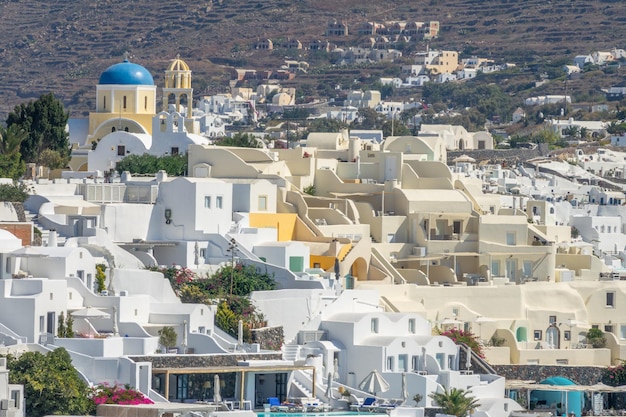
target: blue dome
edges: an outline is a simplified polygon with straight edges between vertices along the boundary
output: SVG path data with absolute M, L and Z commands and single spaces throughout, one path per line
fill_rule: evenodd
M 554 376 L 556 377 L 550 377 L 540 382 L 540 384 L 544 384 L 562 386 L 576 385 L 574 382 L 567 378 L 559 376 Z
M 102 73 L 99 80 L 99 84 L 134 85 L 154 85 L 154 81 L 152 76 L 147 69 L 140 65 L 132 63 L 127 60 L 111 66 Z

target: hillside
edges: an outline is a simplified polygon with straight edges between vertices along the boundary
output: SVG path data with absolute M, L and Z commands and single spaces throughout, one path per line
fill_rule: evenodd
M 252 42 L 261 37 L 274 39 L 297 38 L 302 41 L 321 39 L 327 22 L 333 18 L 346 21 L 355 34 L 357 24 L 367 20 L 440 20 L 442 35 L 430 44 L 430 48 L 451 48 L 464 52 L 522 63 L 587 53 L 597 49 L 623 48 L 626 37 L 626 9 L 620 1 L 596 0 L 542 1 L 486 0 L 482 1 L 460 0 L 438 1 L 374 0 L 271 0 L 189 1 L 173 0 L 168 2 L 107 0 L 0 0 L 0 15 L 3 19 L 3 29 L 0 33 L 0 57 L 5 67 L 0 74 L 0 112 L 1 118 L 17 104 L 51 91 L 61 98 L 75 117 L 92 109 L 98 75 L 110 65 L 123 59 L 124 52 L 128 51 L 132 60 L 148 68 L 161 87 L 164 67 L 178 54 L 191 66 L 197 89 L 205 93 L 225 90 L 228 85 L 228 64 L 259 68 L 272 62 L 278 63 L 285 57 L 278 53 L 251 50 Z M 351 36 L 347 38 L 330 39 L 334 44 L 348 44 L 358 38 Z

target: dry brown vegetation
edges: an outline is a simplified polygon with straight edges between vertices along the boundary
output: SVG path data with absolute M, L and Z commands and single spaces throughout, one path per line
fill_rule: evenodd
M 92 109 L 98 75 L 110 65 L 121 60 L 125 51 L 129 52 L 132 60 L 145 66 L 153 73 L 157 85 L 162 85 L 162 74 L 169 60 L 180 54 L 189 64 L 198 83 L 206 92 L 219 91 L 227 87 L 229 78 L 227 65 L 238 65 L 260 69 L 283 59 L 281 55 L 251 50 L 252 43 L 261 36 L 277 40 L 289 37 L 307 40 L 322 39 L 326 22 L 334 18 L 347 21 L 352 29 L 365 20 L 440 20 L 442 29 L 441 38 L 431 43 L 431 47 L 454 49 L 523 64 L 537 60 L 554 58 L 616 47 L 626 48 L 626 10 L 621 1 L 597 0 L 529 0 L 525 1 L 497 0 L 472 1 L 468 0 L 412 0 L 263 0 L 181 1 L 157 2 L 145 0 L 0 0 L 1 31 L 0 58 L 5 68 L 0 74 L 0 114 L 5 114 L 17 104 L 50 91 L 61 98 L 75 117 Z M 357 37 L 330 40 L 335 43 L 348 44 Z

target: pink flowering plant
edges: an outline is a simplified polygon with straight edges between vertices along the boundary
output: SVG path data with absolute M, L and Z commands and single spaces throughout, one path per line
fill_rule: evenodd
M 189 268 L 178 265 L 173 265 L 170 267 L 152 267 L 147 269 L 163 273 L 164 277 L 169 280 L 174 291 L 178 294 L 180 290 L 184 285 L 193 281 L 197 278 L 196 274 Z
M 145 404 L 153 404 L 154 402 L 145 396 L 139 391 L 127 385 L 122 386 L 117 384 L 111 385 L 105 382 L 98 385 L 91 389 L 90 399 L 97 405 L 104 404 L 132 405 Z
M 464 343 L 472 349 L 479 356 L 484 359 L 484 355 L 483 348 L 477 336 L 472 333 L 472 332 L 454 328 L 453 329 L 440 332 L 440 335 L 448 337 L 453 340 L 457 344 Z
M 625 361 L 616 366 L 611 366 L 607 368 L 603 371 L 602 378 L 602 382 L 608 385 L 613 386 L 618 386 L 626 384 L 626 368 Z

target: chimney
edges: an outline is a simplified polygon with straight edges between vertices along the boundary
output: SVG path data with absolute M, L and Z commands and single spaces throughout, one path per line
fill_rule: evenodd
M 56 247 L 57 245 L 57 233 L 55 229 L 51 229 L 49 232 L 48 243 L 48 247 Z

